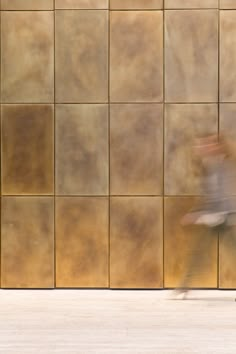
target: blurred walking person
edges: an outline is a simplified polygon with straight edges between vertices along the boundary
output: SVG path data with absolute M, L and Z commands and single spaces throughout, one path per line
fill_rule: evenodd
M 206 227 L 213 237 L 218 237 L 219 230 L 223 231 L 226 227 L 230 227 L 235 224 L 236 208 L 236 203 L 235 199 L 232 195 L 236 188 L 235 186 L 236 182 L 236 164 L 235 151 L 232 143 L 223 136 L 210 135 L 198 139 L 194 148 L 195 152 L 201 161 L 203 170 L 202 181 L 202 191 L 203 197 L 202 201 L 197 208 L 193 209 L 182 218 L 181 224 L 185 226 L 190 225 L 200 225 Z M 194 278 L 199 275 L 207 265 L 207 253 L 203 251 L 209 246 L 208 244 L 212 239 L 208 237 L 203 238 L 199 237 L 191 252 L 187 268 L 179 286 L 174 293 L 174 298 L 185 298 L 189 289 L 189 286 Z

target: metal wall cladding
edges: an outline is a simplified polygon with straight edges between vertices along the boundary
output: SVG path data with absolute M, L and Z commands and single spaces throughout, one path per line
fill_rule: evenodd
M 235 227 L 215 234 L 202 227 L 182 227 L 180 219 L 201 197 L 200 179 L 201 168 L 193 156 L 191 146 L 198 135 L 226 133 L 235 141 L 236 85 L 235 73 L 236 65 L 235 37 L 236 29 L 236 5 L 235 0 L 1 0 L 1 215 L 1 287 L 6 288 L 163 288 L 170 288 L 178 286 L 189 265 L 189 257 L 195 252 L 203 266 L 191 283 L 191 287 L 236 288 L 235 263 Z M 236 182 L 231 194 L 236 195 Z

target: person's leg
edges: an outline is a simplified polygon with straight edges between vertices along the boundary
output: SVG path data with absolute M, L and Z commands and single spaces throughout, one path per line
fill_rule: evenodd
M 215 230 L 208 228 L 205 233 L 199 233 L 198 237 L 196 237 L 195 241 L 190 251 L 186 268 L 186 270 L 179 287 L 175 289 L 175 293 L 176 297 L 185 298 L 194 280 L 198 280 L 203 277 L 209 264 L 209 252 L 211 245 L 212 241 L 212 237 L 218 237 L 218 232 L 216 228 Z

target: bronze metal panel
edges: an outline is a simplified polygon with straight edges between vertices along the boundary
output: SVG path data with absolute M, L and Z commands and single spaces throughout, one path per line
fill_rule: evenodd
M 163 99 L 163 13 L 160 11 L 113 11 L 110 16 L 110 64 L 110 96 L 111 102 L 161 102 Z
M 47 11 L 4 11 L 2 14 L 2 101 L 5 103 L 50 103 L 54 101 L 54 55 L 53 51 L 54 45 L 53 36 L 53 12 Z
M 54 199 L 51 197 L 2 197 L 2 242 L 1 246 L 2 260 L 2 288 L 54 288 Z
M 165 89 L 166 101 L 175 103 L 180 102 L 218 102 L 218 10 L 175 10 L 165 12 Z
M 54 6 L 53 0 L 1 0 L 1 9 L 4 10 L 53 10 Z
M 220 106 L 220 123 L 219 125 L 220 129 L 220 133 L 225 135 L 230 138 L 230 141 L 235 140 L 236 128 L 236 122 L 235 118 L 236 114 L 236 103 L 221 103 Z
M 220 8 L 223 9 L 236 9 L 236 1 L 234 0 L 220 0 Z
M 220 233 L 219 254 L 219 288 L 236 288 L 236 273 L 235 275 L 236 259 L 235 255 L 236 253 L 236 227 L 234 226 L 228 228 Z
M 110 239 L 110 284 L 111 288 L 161 288 L 163 285 L 163 229 L 162 222 L 163 218 L 162 209 L 162 198 L 158 197 L 112 197 L 111 202 Z
M 56 186 L 57 194 L 62 195 L 108 195 L 108 144 L 109 140 L 108 135 L 108 106 L 103 104 L 85 105 L 82 104 L 78 105 L 57 105 L 56 112 Z
M 111 177 L 111 194 L 116 195 L 157 195 L 162 193 L 163 177 L 163 108 L 162 104 L 112 104 L 111 109 L 110 125 L 111 133 L 111 157 L 110 161 Z
M 154 9 L 152 10 L 158 9 L 162 9 L 163 7 L 163 0 L 110 0 L 110 8 L 113 9 L 126 9 L 130 10 L 141 9 Z
M 165 0 L 165 8 L 168 9 L 176 9 L 181 8 L 179 9 L 192 8 L 198 8 L 202 9 L 207 8 L 217 8 L 218 10 L 218 0 Z
M 109 280 L 108 269 L 108 198 L 102 197 L 61 197 L 56 199 L 56 283 L 57 287 L 108 287 Z
M 220 233 L 219 256 L 220 254 L 219 265 L 219 284 L 220 288 L 236 288 L 236 277 L 235 272 L 236 260 L 235 256 L 236 252 L 236 229 L 234 225 L 232 225 Z M 220 132 L 224 134 L 228 138 L 230 142 L 230 148 L 232 151 L 234 158 L 231 168 L 231 174 L 230 179 L 228 182 L 228 187 L 231 191 L 231 198 L 235 199 L 236 191 L 236 166 L 235 162 L 236 150 L 235 138 L 236 130 L 236 123 L 235 119 L 236 111 L 236 104 L 227 103 L 220 105 Z M 235 217 L 233 214 L 230 218 L 231 223 L 233 219 L 233 224 L 235 224 Z
M 53 150 L 54 138 L 54 133 L 53 105 L 2 105 L 2 193 L 5 195 L 40 194 L 53 194 L 54 188 L 54 154 Z
M 230 158 L 229 163 L 231 160 L 230 169 L 231 169 L 229 178 L 228 183 L 227 189 L 229 194 L 234 195 L 236 195 L 236 142 L 235 138 L 236 134 L 236 122 L 235 118 L 236 114 L 236 104 L 232 103 L 227 103 L 225 104 L 220 104 L 220 120 L 219 122 L 220 134 L 224 136 L 228 145 L 230 154 Z
M 236 11 L 221 11 L 220 14 L 220 98 L 221 102 L 236 102 L 236 79 L 234 74 L 236 67 Z
M 212 288 L 217 287 L 217 263 L 218 259 L 217 255 L 218 241 L 218 234 L 211 231 L 207 228 L 200 226 L 181 226 L 180 222 L 183 216 L 195 205 L 199 202 L 200 199 L 188 197 L 165 197 L 164 220 L 164 228 L 165 232 L 164 239 L 164 287 L 176 287 L 180 286 L 182 280 L 189 266 L 189 262 L 193 251 L 195 252 L 201 246 L 202 251 L 199 255 L 198 263 L 200 269 L 196 268 L 195 273 L 188 285 L 191 287 Z
M 198 137 L 202 134 L 217 134 L 218 126 L 218 106 L 215 104 L 167 104 L 165 108 L 166 109 L 165 116 L 165 194 L 170 195 L 194 195 L 202 193 L 201 186 L 201 182 L 200 178 L 202 173 L 201 171 L 200 164 L 193 152 L 192 147 Z
M 108 0 L 55 0 L 55 8 L 58 9 L 108 9 Z
M 95 10 L 79 10 L 75 11 L 65 10 L 60 10 L 56 12 L 56 101 L 59 103 L 104 103 L 108 102 L 108 11 L 104 10 L 97 11 Z

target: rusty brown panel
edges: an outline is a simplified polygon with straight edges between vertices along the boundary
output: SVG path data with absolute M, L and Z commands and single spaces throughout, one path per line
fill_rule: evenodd
M 54 46 L 53 35 L 53 11 L 4 11 L 2 14 L 2 101 L 5 103 L 50 103 L 54 101 L 54 54 L 53 50 Z
M 183 278 L 189 267 L 189 263 L 191 258 L 192 252 L 198 252 L 198 265 L 195 269 L 196 271 L 188 285 L 189 287 L 213 288 L 217 287 L 217 266 L 218 268 L 217 261 L 218 233 L 201 226 L 182 226 L 181 221 L 182 217 L 201 201 L 197 198 L 185 197 L 165 197 L 164 220 L 164 228 L 165 232 L 164 237 L 164 283 L 165 287 L 176 287 L 180 286 Z
M 201 185 L 201 175 L 202 173 L 200 164 L 193 152 L 193 144 L 195 144 L 197 138 L 203 134 L 217 134 L 218 126 L 218 108 L 217 104 L 167 104 L 165 108 L 166 109 L 165 116 L 165 195 L 191 195 L 202 194 Z
M 229 175 L 227 175 L 228 180 L 227 183 L 227 190 L 230 195 L 236 195 L 236 143 L 235 139 L 236 133 L 236 122 L 235 118 L 236 114 L 236 104 L 232 103 L 224 103 L 226 104 L 221 103 L 220 106 L 220 122 L 219 120 L 220 134 L 226 139 L 229 149 L 230 147 L 230 157 L 229 161 L 230 165 L 229 165 L 231 170 Z
M 53 0 L 1 0 L 1 9 L 4 10 L 53 10 L 54 6 Z
M 236 228 L 234 224 L 233 226 L 229 227 L 220 233 L 219 254 L 219 288 L 236 288 L 236 276 L 235 272 L 236 262 Z M 235 219 L 234 222 L 235 224 Z
M 167 10 L 165 14 L 165 86 L 166 102 L 171 102 L 175 103 L 180 102 L 218 102 L 218 10 L 175 10 Z
M 235 75 L 231 74 L 235 71 L 236 65 L 236 11 L 220 11 L 220 98 L 221 102 L 236 102 L 236 82 Z
M 219 123 L 220 129 L 220 133 L 226 135 L 231 141 L 235 139 L 236 129 L 236 122 L 235 118 L 236 114 L 236 103 L 221 103 L 220 106 L 220 125 Z
M 81 10 L 74 11 L 64 10 L 60 10 L 56 12 L 56 49 L 55 54 L 56 58 L 56 101 L 59 103 L 104 103 L 108 102 L 108 11 L 104 10 Z
M 162 104 L 113 104 L 111 107 L 110 117 L 111 151 L 110 167 L 111 171 L 111 193 L 114 195 L 155 195 L 162 194 L 163 174 L 163 108 Z
M 109 242 L 108 237 L 108 198 L 104 197 L 60 197 L 56 199 L 56 287 L 108 287 L 109 280 L 108 271 L 108 246 Z
M 220 8 L 223 9 L 236 9 L 236 1 L 234 0 L 220 0 Z
M 39 194 L 53 194 L 54 188 L 54 160 L 53 156 L 54 132 L 53 105 L 2 105 L 2 193 L 6 195 Z
M 108 109 L 107 105 L 100 104 L 86 105 L 81 104 L 79 105 L 57 105 L 56 112 L 56 186 L 57 194 L 62 195 L 108 195 Z
M 130 10 L 141 9 L 154 9 L 152 10 L 158 9 L 162 9 L 163 7 L 163 0 L 110 0 L 110 8 L 113 9 L 126 9 Z
M 234 225 L 231 225 L 225 229 L 221 231 L 220 236 L 219 253 L 220 257 L 219 264 L 219 284 L 220 288 L 236 288 L 236 277 L 235 273 L 236 259 L 236 229 Z M 233 202 L 236 194 L 236 173 L 235 160 L 236 148 L 235 144 L 236 124 L 235 118 L 236 112 L 236 104 L 232 103 L 220 104 L 220 133 L 225 135 L 228 140 L 229 138 L 231 151 L 233 153 L 232 157 L 234 158 L 231 168 L 231 177 L 227 184 L 227 188 L 229 189 L 231 196 Z M 236 220 L 234 215 L 232 215 L 229 220 L 231 224 L 235 224 Z
M 188 8 L 192 9 L 197 8 L 201 9 L 208 8 L 217 8 L 218 10 L 218 0 L 165 0 L 165 8 L 168 9 L 179 9 L 177 8 L 183 9 Z
M 111 204 L 110 235 L 110 284 L 111 288 L 161 288 L 163 285 L 163 227 L 162 198 L 158 197 L 111 197 Z
M 1 243 L 2 265 L 2 288 L 54 288 L 54 201 L 52 197 L 2 197 L 2 239 Z
M 1 50 L 2 45 L 2 41 L 1 34 L 0 35 L 0 60 L 2 60 L 2 48 Z M 0 100 L 2 103 L 2 95 L 1 84 L 0 87 Z M 2 83 L 2 74 L 1 72 L 2 68 L 0 71 L 0 83 Z M 0 16 L 0 26 L 2 26 L 2 16 Z M 1 10 L 1 0 L 0 1 L 0 12 Z M 2 67 L 2 64 L 1 65 Z
M 112 11 L 110 21 L 110 64 L 110 96 L 111 102 L 161 102 L 163 99 L 163 15 L 162 11 Z
M 108 9 L 108 0 L 55 0 L 55 8 L 58 9 Z

